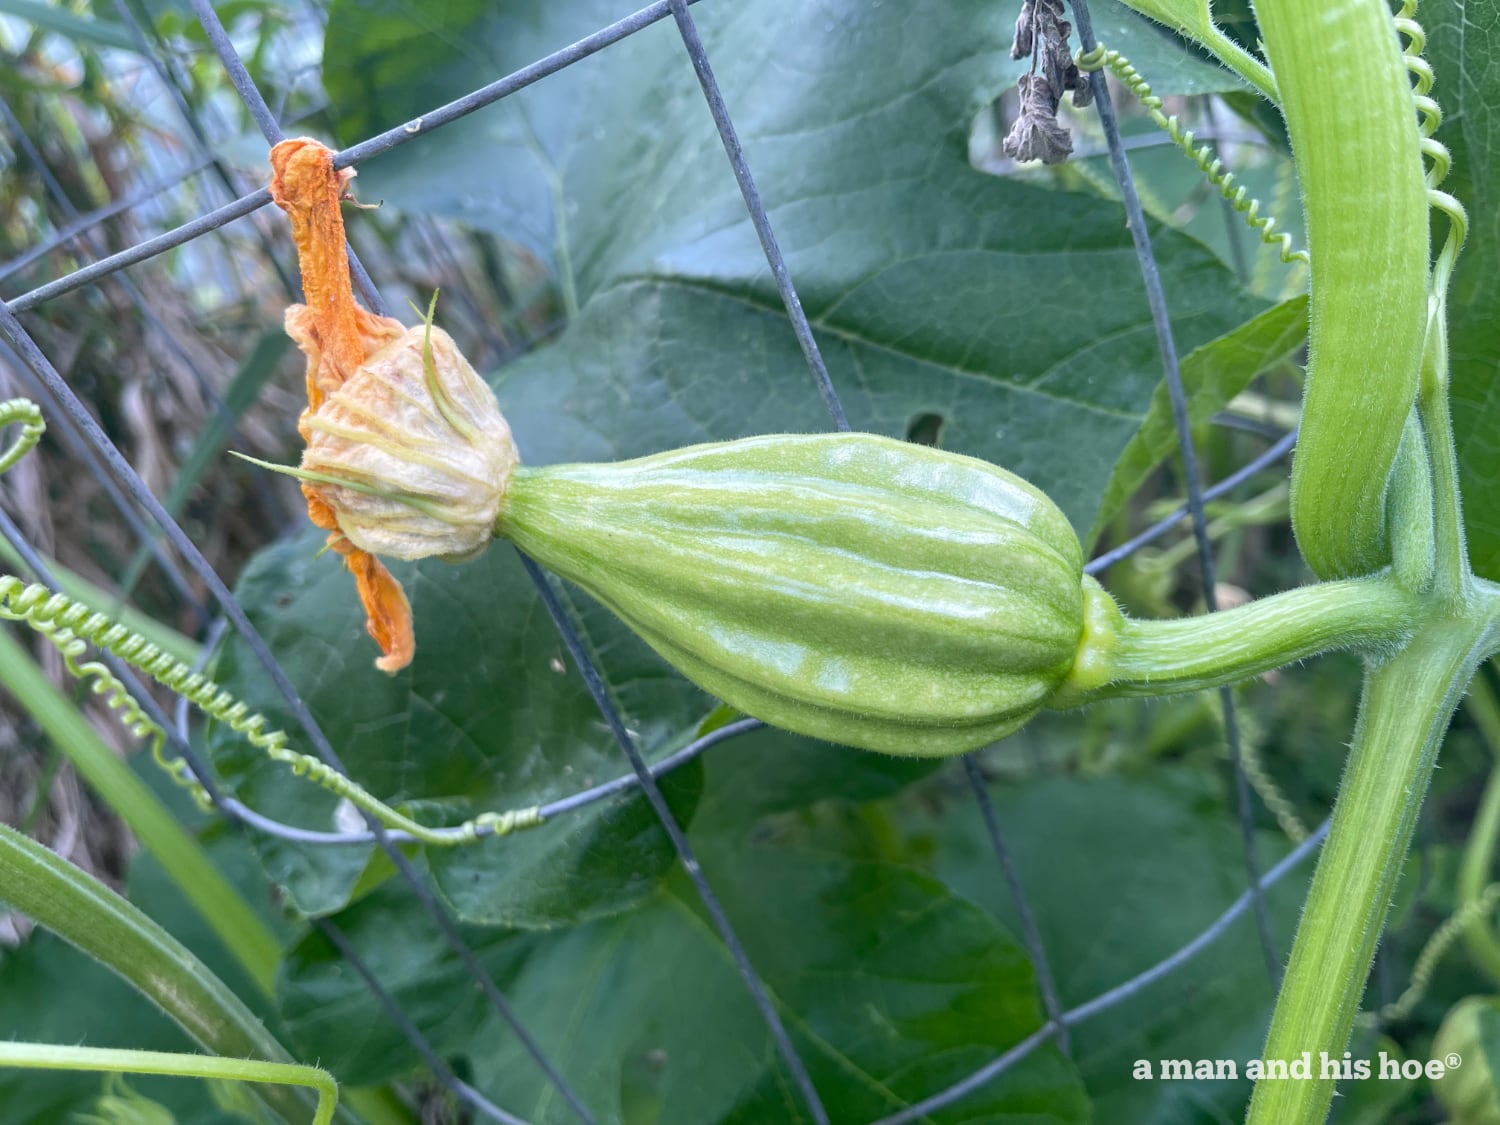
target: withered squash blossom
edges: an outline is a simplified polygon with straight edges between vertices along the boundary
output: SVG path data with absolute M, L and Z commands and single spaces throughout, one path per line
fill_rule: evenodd
M 361 550 L 408 560 L 436 555 L 459 560 L 481 551 L 493 538 L 502 495 L 518 460 L 508 424 L 499 412 L 492 392 L 458 351 L 448 334 L 430 324 L 410 329 L 371 356 L 346 383 L 306 420 L 307 444 L 301 467 L 310 476 L 327 479 L 320 492 L 335 510 L 340 530 Z
M 334 170 L 332 149 L 303 137 L 278 143 L 271 152 L 273 200 L 290 216 L 298 252 L 307 304 L 288 307 L 285 328 L 307 357 L 307 405 L 298 422 L 306 446 L 299 475 L 313 524 L 330 532 L 328 542 L 352 571 L 367 617 L 367 629 L 383 651 L 375 665 L 391 674 L 410 664 L 415 648 L 411 610 L 401 585 L 375 557 L 378 553 L 409 560 L 431 556 L 464 557 L 483 549 L 493 535 L 502 492 L 517 461 L 514 444 L 491 391 L 459 353 L 449 335 L 429 323 L 412 328 L 361 308 L 353 299 L 340 206 L 353 172 Z

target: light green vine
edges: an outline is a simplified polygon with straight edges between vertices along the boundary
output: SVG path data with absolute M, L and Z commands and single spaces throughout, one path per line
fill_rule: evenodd
M 0 403 L 0 429 L 19 424 L 21 432 L 12 445 L 0 454 L 0 474 L 6 472 L 33 448 L 44 434 L 46 428 L 40 409 L 28 399 L 13 399 Z
M 543 824 L 538 806 L 482 814 L 455 827 L 429 828 L 391 808 L 352 780 L 317 758 L 290 749 L 285 731 L 265 729 L 268 721 L 207 676 L 195 671 L 144 637 L 102 613 L 39 584 L 28 584 L 18 577 L 0 574 L 0 619 L 23 622 L 43 636 L 61 653 L 67 672 L 101 698 L 134 737 L 148 739 L 154 761 L 203 806 L 209 807 L 208 794 L 183 759 L 166 754 L 166 732 L 152 720 L 115 674 L 101 660 L 80 660 L 90 647 L 111 654 L 193 704 L 203 714 L 228 726 L 265 754 L 377 819 L 384 827 L 405 832 L 421 843 L 445 847 L 471 843 L 485 835 L 502 835 Z M 0 457 L 0 474 L 10 468 L 35 445 L 46 429 L 39 409 L 27 399 L 0 402 L 0 427 L 20 424 L 20 437 Z
M 1278 248 L 1283 263 L 1311 264 L 1307 251 L 1293 248 L 1293 240 L 1287 232 L 1276 233 L 1276 219 L 1260 213 L 1261 201 L 1250 196 L 1244 185 L 1236 186 L 1234 174 L 1226 170 L 1211 145 L 1195 143 L 1195 133 L 1183 128 L 1175 115 L 1169 116 L 1162 111 L 1162 99 L 1153 93 L 1149 84 L 1120 52 L 1108 49 L 1101 42 L 1092 51 L 1077 53 L 1075 61 L 1080 70 L 1091 71 L 1107 68 L 1137 98 L 1156 124 L 1163 129 L 1184 154 L 1194 161 L 1209 181 L 1257 234 L 1263 243 Z
M 1407 40 L 1403 50 L 1403 60 L 1413 77 L 1413 100 L 1420 116 L 1421 152 L 1430 163 L 1426 175 L 1429 203 L 1449 219 L 1449 228 L 1442 248 L 1435 260 L 1432 277 L 1432 292 L 1440 308 L 1444 304 L 1453 269 L 1466 236 L 1468 223 L 1466 210 L 1454 196 L 1437 189 L 1451 170 L 1451 153 L 1434 135 L 1442 122 L 1441 108 L 1430 92 L 1436 79 L 1430 64 L 1422 56 L 1426 43 L 1425 31 L 1415 19 L 1417 0 L 1404 0 L 1393 22 L 1396 28 Z
M 297 1086 L 316 1092 L 317 1105 L 311 1125 L 330 1125 L 338 1103 L 338 1088 L 332 1076 L 321 1068 L 297 1064 L 186 1053 L 13 1042 L 0 1042 L 0 1067 L 158 1075 Z

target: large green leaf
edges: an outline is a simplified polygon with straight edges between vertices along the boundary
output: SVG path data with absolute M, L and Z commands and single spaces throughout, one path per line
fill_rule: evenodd
M 1155 338 L 1119 206 L 986 176 L 966 164 L 971 115 L 1014 78 L 1010 17 L 984 2 L 944 5 L 916 20 L 874 6 L 762 2 L 702 9 L 704 31 L 832 371 L 857 427 L 898 434 L 926 415 L 942 416 L 941 443 L 1005 463 L 1047 487 L 1080 526 L 1087 526 L 1115 458 L 1146 415 L 1157 373 Z M 561 341 L 503 372 L 498 392 L 526 460 L 614 459 L 697 441 L 828 426 L 673 26 L 655 26 L 519 96 L 371 163 L 366 191 L 415 208 L 465 214 L 546 256 L 579 311 Z M 351 585 L 334 558 L 314 561 L 310 535 L 265 554 L 243 579 L 239 593 L 359 781 L 389 799 L 448 802 L 455 814 L 543 801 L 622 771 L 621 761 L 512 555 L 499 548 L 475 565 L 399 568 L 417 613 L 418 653 L 413 669 L 391 680 L 373 671 Z M 396 120 L 604 23 L 609 5 L 449 5 L 442 16 L 394 1 L 334 5 L 324 76 L 353 132 Z M 566 827 L 488 844 L 480 853 L 429 855 L 441 885 L 466 917 L 518 926 L 566 923 L 638 902 L 671 857 L 636 805 L 624 800 L 583 813 Z M 575 611 L 628 717 L 654 752 L 683 741 L 708 704 L 598 608 L 579 597 Z M 1160 258 L 1185 349 L 1223 334 L 1261 308 L 1197 242 L 1158 230 Z M 366 848 L 312 849 L 265 842 L 267 866 L 304 911 L 332 911 L 347 902 L 369 854 Z M 329 828 L 336 804 L 233 739 L 216 738 L 217 757 L 243 798 L 299 824 Z M 227 682 L 292 729 L 253 662 L 231 645 L 218 669 Z
M 1477 572 L 1490 579 L 1500 578 L 1500 492 L 1494 488 L 1500 465 L 1500 335 L 1495 332 L 1494 310 L 1500 303 L 1500 203 L 1495 190 L 1500 171 L 1500 4 L 1495 0 L 1427 0 L 1419 13 L 1428 34 L 1428 57 L 1438 77 L 1433 93 L 1444 109 L 1444 124 L 1437 135 L 1453 153 L 1452 177 L 1442 186 L 1464 202 L 1470 218 L 1469 237 L 1453 281 L 1449 303 L 1453 414 L 1461 466 L 1471 560 Z
M 1032 908 L 1064 1008 L 1087 1002 L 1151 966 L 1195 937 L 1244 891 L 1246 876 L 1238 828 L 1223 799 L 1223 781 L 1199 772 L 1165 770 L 1142 776 L 1059 777 L 992 789 L 1001 825 Z M 1132 1080 L 1135 1059 L 1246 1059 L 1258 1056 L 1274 994 L 1248 914 L 1210 948 L 1163 979 L 1073 1030 L 1074 1057 L 1094 1099 L 1096 1121 L 1142 1125 L 1239 1119 L 1249 1083 L 1221 1081 L 1179 1082 Z M 906 821 L 908 831 L 927 841 L 935 870 L 948 885 L 986 907 L 1009 926 L 1017 915 L 974 801 L 958 800 L 949 805 L 917 807 Z M 1288 945 L 1309 866 L 1277 887 L 1269 897 L 1280 951 Z M 1263 867 L 1285 850 L 1285 844 L 1264 833 L 1257 840 Z
M 835 796 L 844 801 L 863 802 L 893 795 L 911 783 L 945 766 L 944 759 L 895 757 L 806 739 L 772 727 L 742 737 L 712 757 L 712 772 L 717 783 L 700 804 L 700 829 L 718 831 L 741 828 L 768 814 L 801 809 L 821 799 Z
M 434 802 L 420 811 L 428 823 L 456 822 L 484 810 L 538 805 L 629 771 L 513 551 L 500 545 L 476 562 L 455 568 L 436 562 L 397 569 L 410 597 L 417 625 L 417 658 L 411 667 L 394 678 L 377 671 L 352 582 L 335 556 L 316 557 L 321 535 L 305 535 L 260 555 L 240 582 L 239 595 L 355 778 L 391 801 Z M 673 858 L 669 844 L 640 797 L 626 796 L 592 805 L 543 828 L 458 851 L 434 849 L 428 863 L 461 914 L 519 925 L 554 925 L 625 907 L 645 896 Z M 706 697 L 667 670 L 649 650 L 599 607 L 579 602 L 575 620 L 595 651 L 608 655 L 615 695 L 644 746 L 655 755 L 708 709 Z M 349 822 L 335 799 L 220 726 L 211 741 L 218 765 L 243 800 L 286 821 L 327 832 Z M 370 857 L 369 847 L 308 847 L 259 836 L 262 860 L 301 911 L 322 914 L 345 905 Z M 300 736 L 260 667 L 241 645 L 230 644 L 219 661 L 218 676 L 267 714 L 272 724 Z M 698 769 L 692 765 L 673 780 L 679 815 L 690 817 Z
M 704 864 L 835 1121 L 863 1121 L 890 1112 L 961 1077 L 1032 1032 L 1041 1022 L 1031 970 L 1016 942 L 980 910 L 913 869 L 823 852 L 748 842 L 736 836 L 705 846 Z M 684 877 L 637 911 L 553 934 L 474 933 L 474 943 L 539 1044 L 601 1121 L 792 1123 L 810 1120 L 732 963 Z M 411 905 L 394 885 L 349 909 L 338 920 L 439 1049 L 467 1057 L 476 1084 L 502 1106 L 538 1124 L 573 1119 L 511 1034 L 491 1014 L 431 931 L 413 923 Z M 289 958 L 284 1010 L 303 1043 L 319 1046 L 323 1062 L 349 1081 L 372 1081 L 417 1061 L 321 937 L 309 937 Z M 928 1120 L 978 1122 L 1087 1122 L 1090 1114 L 1076 1076 L 1055 1050 L 1047 1048 L 954 1111 Z
M 695 9 L 742 141 L 851 420 L 859 427 L 903 436 L 919 417 L 940 415 L 942 445 L 1002 462 L 1046 488 L 1081 529 L 1089 527 L 1114 460 L 1144 417 L 1160 368 L 1134 255 L 1118 204 L 981 175 L 966 163 L 970 120 L 1027 65 L 1008 57 L 1016 5 L 966 0 L 907 15 L 900 6 L 763 0 Z M 505 234 L 551 263 L 577 315 L 562 342 L 513 368 L 501 396 L 528 460 L 617 457 L 754 432 L 828 427 L 674 26 L 667 21 L 496 105 L 367 164 L 362 189 L 395 205 L 456 216 Z M 368 3 L 334 4 L 324 70 L 347 139 L 414 117 L 438 102 L 595 28 L 617 12 L 607 3 L 488 5 L 474 0 L 445 7 L 442 26 L 403 0 Z M 1153 231 L 1183 351 L 1231 330 L 1261 308 L 1200 245 L 1168 231 Z

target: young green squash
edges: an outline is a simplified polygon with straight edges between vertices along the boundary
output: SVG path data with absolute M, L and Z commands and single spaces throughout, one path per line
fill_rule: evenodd
M 496 531 L 536 560 L 591 593 L 693 682 L 748 714 L 799 733 L 896 755 L 943 756 L 969 751 L 1011 733 L 1030 718 L 1072 670 L 1083 628 L 1082 555 L 1073 527 L 1046 495 L 1011 473 L 980 460 L 868 434 L 767 436 L 692 447 L 625 462 L 516 468 L 506 490 Z

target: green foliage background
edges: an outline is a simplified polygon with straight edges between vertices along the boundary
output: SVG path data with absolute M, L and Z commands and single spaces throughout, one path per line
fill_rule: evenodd
M 998 99 L 1028 64 L 1008 55 L 1019 0 L 964 0 L 917 7 L 838 0 L 758 0 L 693 8 L 800 294 L 853 426 L 989 458 L 1045 487 L 1089 540 L 1139 525 L 1174 446 L 1156 343 L 1123 213 L 1096 158 L 1053 172 L 995 175 L 983 141 Z M 675 28 L 669 19 L 511 98 L 360 167 L 359 192 L 397 212 L 461 220 L 539 277 L 559 316 L 491 379 L 528 463 L 614 459 L 747 434 L 829 428 Z M 1036 979 L 980 817 L 953 764 L 897 761 L 764 730 L 672 774 L 664 787 L 835 1121 L 864 1121 L 892 1112 L 968 1074 L 1042 1025 Z M 623 796 L 517 837 L 415 855 L 527 1027 L 602 1121 L 644 1124 L 809 1120 L 734 967 L 643 799 Z M 265 549 L 242 574 L 237 593 L 359 782 L 433 823 L 547 801 L 627 771 L 515 556 L 501 545 L 473 564 L 396 566 L 417 616 L 418 659 L 394 679 L 376 672 L 351 583 L 310 530 Z M 1086 1001 L 1179 948 L 1242 892 L 1246 878 L 1214 706 L 1202 699 L 1047 717 L 981 758 L 1066 1007 Z M 1071 1058 L 1051 1044 L 934 1122 L 1179 1122 L 1235 1119 L 1246 1084 L 1132 1082 L 1134 1058 L 1254 1056 L 1274 997 L 1252 925 L 1245 919 L 1199 959 L 1073 1033 Z M 360 847 L 309 849 L 257 836 L 240 880 L 293 916 L 331 916 L 444 1056 L 489 1098 L 539 1124 L 573 1118 L 466 976 L 385 860 Z M 1209 465 L 1228 470 L 1261 446 L 1207 423 L 1252 381 L 1270 398 L 1296 397 L 1286 371 L 1306 327 L 1300 279 L 1222 217 L 1177 153 L 1144 151 L 1138 162 L 1184 373 Z M 322 67 L 332 126 L 346 145 L 412 118 L 620 17 L 613 2 L 333 0 Z M 1454 297 L 1456 393 L 1476 566 L 1496 577 L 1492 439 L 1494 222 L 1483 195 L 1495 90 L 1486 35 L 1500 24 L 1493 0 L 1433 0 L 1424 8 L 1462 194 L 1477 222 Z M 323 936 L 294 920 L 271 1019 L 295 1049 L 356 1086 L 410 1080 L 422 1063 Z M 1354 669 L 1337 659 L 1249 689 L 1248 741 L 1308 821 L 1327 810 L 1353 708 Z M 695 738 L 716 707 L 582 593 L 558 588 L 648 758 Z M 1243 96 L 1235 80 L 1110 0 L 1095 0 L 1100 37 L 1129 54 L 1162 92 Z M 42 1016 L 28 997 L 66 993 L 66 953 L 41 942 L 0 964 L 0 1025 L 13 1034 L 106 1042 L 115 1025 Z M 339 825 L 337 803 L 220 730 L 207 746 L 237 797 L 284 820 L 323 830 Z M 1300 580 L 1287 532 L 1248 527 L 1225 538 L 1226 574 L 1258 593 Z M 1151 613 L 1181 612 L 1198 596 L 1145 553 L 1109 579 L 1121 598 Z M 88 1083 L 0 1077 L 0 1102 L 53 1121 L 88 1099 Z M 295 729 L 251 656 L 227 643 L 215 674 L 286 729 Z M 1422 1093 L 1351 1090 L 1349 1120 L 1400 1120 Z M 1269 195 L 1292 182 L 1274 134 L 1245 176 Z M 1303 887 L 1293 876 L 1270 899 L 1277 940 L 1285 951 Z M 1452 906 L 1441 879 L 1413 883 L 1406 924 Z M 1437 805 L 1488 766 L 1461 737 Z M 119 997 L 119 1038 L 150 1046 L 140 1003 Z M 153 1086 L 188 1122 L 222 1119 L 224 1109 Z M 1263 865 L 1289 846 L 1263 810 L 1256 833 Z M 1446 811 L 1420 859 L 1452 867 Z M 141 891 L 170 925 L 182 907 Z M 1296 231 L 1295 195 L 1283 192 L 1281 218 Z

